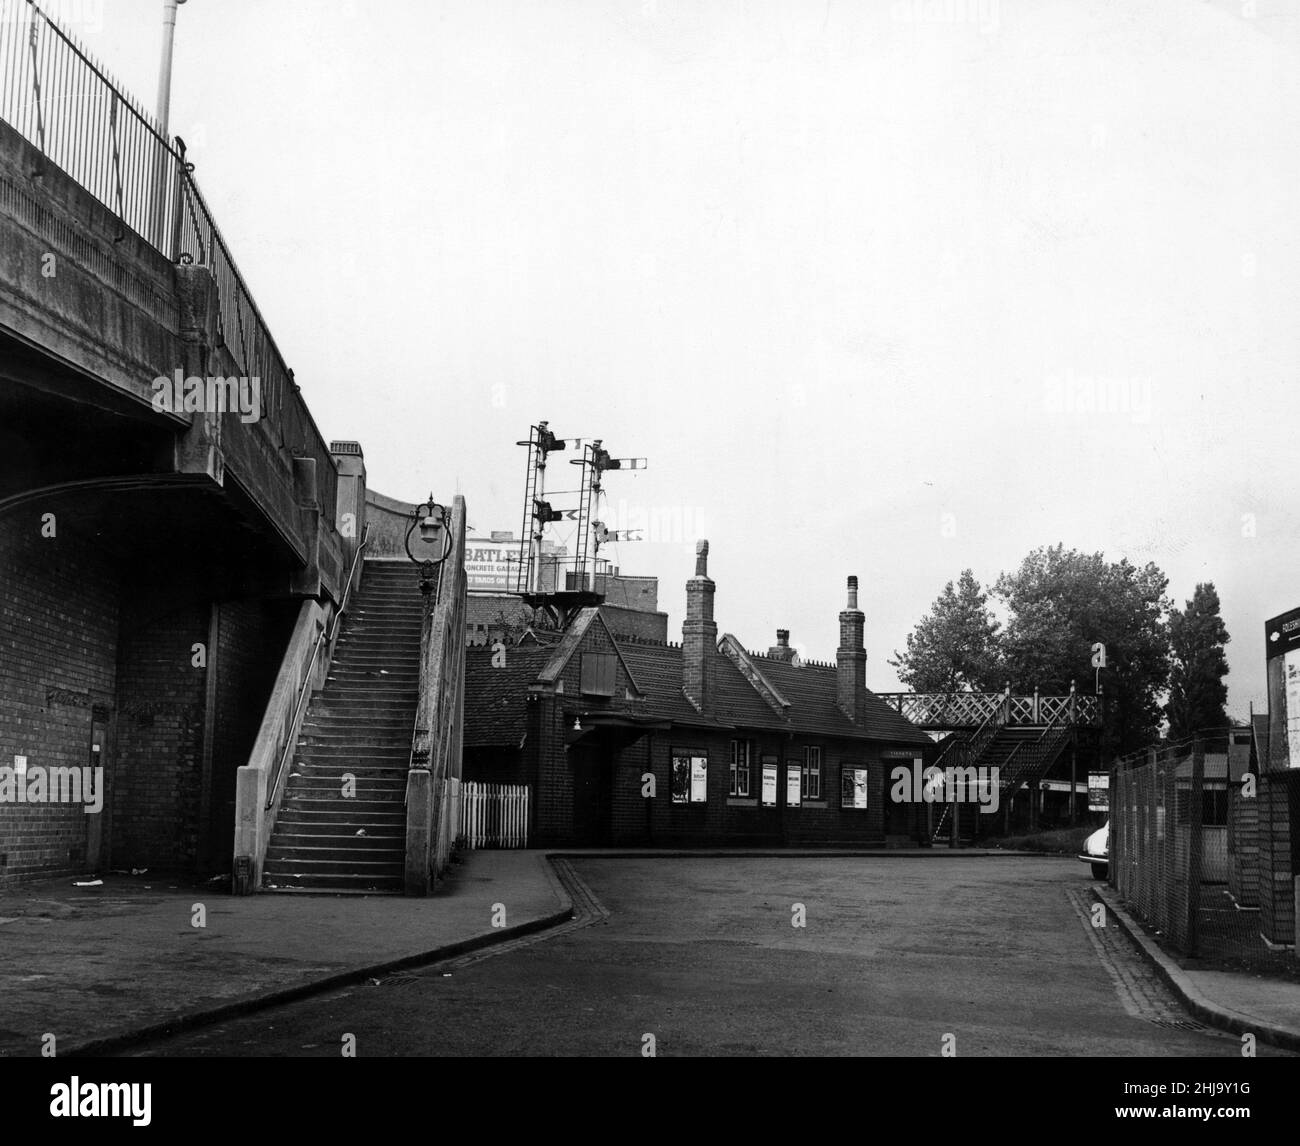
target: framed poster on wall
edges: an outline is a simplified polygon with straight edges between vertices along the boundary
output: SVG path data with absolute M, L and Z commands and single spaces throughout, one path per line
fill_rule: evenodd
M 796 761 L 787 761 L 787 773 L 786 777 L 787 785 L 786 802 L 787 806 L 796 807 L 801 805 L 802 765 Z

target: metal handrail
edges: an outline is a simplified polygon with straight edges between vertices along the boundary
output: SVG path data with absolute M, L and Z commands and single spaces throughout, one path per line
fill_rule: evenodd
M 144 107 L 33 0 L 0 0 L 0 117 L 38 150 L 45 161 L 58 167 L 166 259 L 207 266 L 218 285 L 218 330 L 241 373 L 260 378 L 264 417 L 289 453 L 302 453 L 317 459 L 322 507 L 333 517 L 337 479 L 330 464 L 328 445 L 298 392 L 297 384 L 200 191 L 180 140 L 169 140 Z
M 315 664 L 322 645 L 333 642 L 350 601 L 356 570 L 367 545 L 370 526 L 368 522 L 363 530 L 362 538 L 352 562 L 341 603 L 329 626 L 323 627 L 318 634 L 306 669 L 299 687 L 297 700 L 288 726 L 291 730 L 296 726 L 303 704 L 312 691 L 310 687 Z M 285 774 L 285 765 L 296 744 L 296 738 L 287 735 L 272 780 L 265 806 L 268 811 L 273 806 L 282 779 Z
M 50 162 L 63 170 L 147 242 L 166 254 L 167 223 L 176 207 L 175 171 L 185 162 L 144 107 L 128 93 L 34 0 L 0 0 L 0 116 L 26 139 Z
M 1070 731 L 1073 726 L 1069 720 L 1061 718 L 1050 725 L 1033 741 L 1025 755 L 1019 768 L 1014 772 L 1002 779 L 1001 786 L 1013 794 L 1024 784 L 1031 781 L 1036 770 L 1041 766 L 1046 755 L 1054 746 L 1061 734 Z

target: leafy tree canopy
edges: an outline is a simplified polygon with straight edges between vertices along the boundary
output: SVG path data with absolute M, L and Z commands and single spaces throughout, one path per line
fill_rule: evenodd
M 1170 619 L 1170 638 L 1172 658 L 1168 700 L 1165 709 L 1171 739 L 1182 740 L 1201 730 L 1225 726 L 1229 722 L 1226 713 L 1227 686 L 1224 680 L 1229 671 L 1224 649 L 1230 638 L 1220 614 L 1220 601 L 1213 583 L 1199 583 L 1183 610 L 1173 610 Z
M 955 587 L 951 581 L 907 639 L 907 650 L 891 659 L 903 684 L 917 691 L 995 690 L 1009 683 L 1016 692 L 1068 693 L 1073 681 L 1082 693 L 1094 688 L 1093 648 L 1104 643 L 1107 663 L 1100 676 L 1107 702 L 1102 751 L 1122 753 L 1143 747 L 1158 735 L 1162 712 L 1159 699 L 1169 680 L 1170 662 L 1168 579 L 1154 563 L 1137 568 L 1125 559 L 1109 563 L 1101 553 L 1087 554 L 1058 545 L 1033 550 L 1013 573 L 1003 573 L 987 592 L 967 569 Z M 991 595 L 1004 603 L 1010 618 L 1002 630 L 988 606 Z
M 956 585 L 949 581 L 927 615 L 907 638 L 907 651 L 892 658 L 889 663 L 897 668 L 899 679 L 909 688 L 918 692 L 952 692 L 966 690 L 991 690 L 998 688 L 997 651 L 998 623 L 987 606 L 989 596 L 967 568 Z

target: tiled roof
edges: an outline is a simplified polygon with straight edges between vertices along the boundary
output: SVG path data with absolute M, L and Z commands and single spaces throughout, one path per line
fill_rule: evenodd
M 645 696 L 645 709 L 648 715 L 682 724 L 717 727 L 725 723 L 715 714 L 700 714 L 682 692 L 682 650 L 680 646 L 635 642 L 619 642 L 618 646 L 628 666 Z
M 798 731 L 848 736 L 861 736 L 874 740 L 930 746 L 933 742 L 925 732 L 868 691 L 866 695 L 865 726 L 861 729 L 856 728 L 838 707 L 837 670 L 832 666 L 806 663 L 798 665 L 750 653 L 755 668 L 790 702 L 790 727 Z
M 527 645 L 508 649 L 503 667 L 493 667 L 491 647 L 466 649 L 466 665 L 464 747 L 520 745 L 526 730 L 527 697 L 530 686 L 553 655 L 554 649 L 533 645 Z
M 678 645 L 618 641 L 617 647 L 644 696 L 643 714 L 686 726 L 783 729 L 810 734 L 930 746 L 930 737 L 868 691 L 865 728 L 856 728 L 838 708 L 835 667 L 808 663 L 800 666 L 751 654 L 754 665 L 790 703 L 787 721 L 781 718 L 723 652 L 715 652 L 715 702 L 710 713 L 700 714 L 682 691 L 682 648 Z M 508 650 L 505 667 L 493 668 L 490 648 L 467 649 L 465 746 L 518 745 L 525 734 L 527 693 L 548 666 L 555 671 L 554 658 L 565 656 L 565 650 L 527 645 Z

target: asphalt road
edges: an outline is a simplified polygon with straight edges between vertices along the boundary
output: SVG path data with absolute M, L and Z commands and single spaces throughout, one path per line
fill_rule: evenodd
M 930 858 L 743 859 L 719 858 L 590 859 L 573 862 L 579 903 L 597 899 L 574 925 L 469 958 L 333 993 L 137 1048 L 136 1054 L 179 1056 L 338 1056 L 349 1035 L 359 1056 L 641 1055 L 651 1035 L 656 1055 L 780 1055 L 939 1056 L 947 1038 L 959 1056 L 1241 1056 L 1237 1038 L 1200 1027 L 1185 1013 L 1116 927 L 1091 926 L 1088 870 L 1072 859 Z

